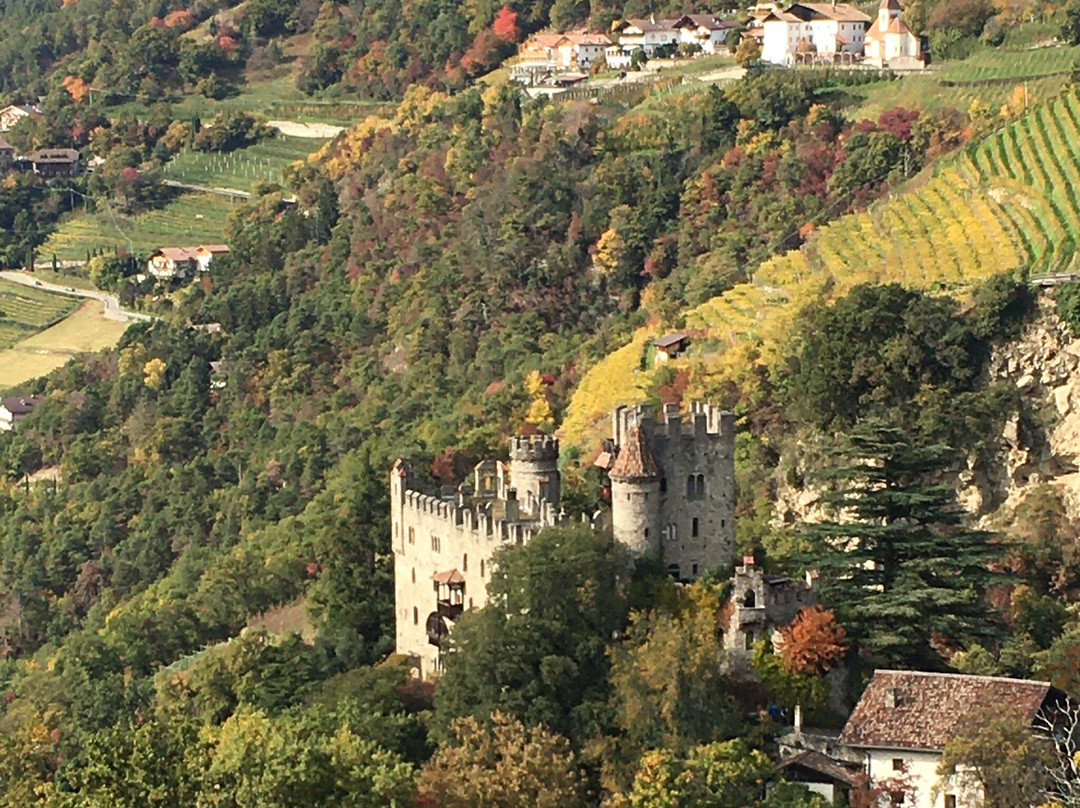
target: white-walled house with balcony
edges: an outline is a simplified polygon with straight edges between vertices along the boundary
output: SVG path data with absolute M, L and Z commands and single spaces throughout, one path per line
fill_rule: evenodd
M 796 3 L 783 10 L 772 11 L 762 20 L 761 27 L 763 32 L 762 61 L 788 67 L 804 57 L 815 57 L 837 62 L 854 61 L 861 57 L 864 51 L 865 36 L 872 19 L 856 7 L 845 3 Z

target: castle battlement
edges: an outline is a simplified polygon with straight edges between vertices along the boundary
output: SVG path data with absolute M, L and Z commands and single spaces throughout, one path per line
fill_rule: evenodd
M 550 461 L 557 462 L 559 455 L 559 439 L 552 435 L 522 435 L 511 437 L 509 447 L 509 453 L 511 461 L 526 462 Z
M 562 524 L 565 520 L 563 515 L 553 503 L 541 500 L 537 514 L 522 514 L 516 499 L 490 499 L 478 501 L 468 499 L 460 493 L 455 500 L 447 500 L 416 490 L 404 490 L 402 506 L 403 514 L 409 522 L 416 522 L 419 515 L 427 515 L 432 528 L 441 529 L 448 538 L 463 532 L 470 534 L 475 538 L 486 537 L 490 540 L 521 542 L 527 540 L 542 528 Z
M 665 404 L 660 411 L 658 420 L 652 409 L 641 405 L 616 407 L 612 415 L 612 428 L 613 440 L 616 446 L 624 446 L 631 427 L 637 424 L 649 438 L 663 438 L 688 437 L 697 440 L 732 440 L 735 433 L 735 420 L 733 414 L 723 410 L 718 406 L 696 401 L 690 404 L 689 418 L 684 420 L 678 404 Z

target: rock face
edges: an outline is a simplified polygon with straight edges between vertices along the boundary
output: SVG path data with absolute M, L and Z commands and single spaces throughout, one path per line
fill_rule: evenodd
M 1018 339 L 996 346 L 986 364 L 980 384 L 1011 383 L 1021 392 L 1029 418 L 1016 415 L 1007 420 L 998 439 L 999 450 L 989 462 L 972 457 L 967 467 L 956 478 L 958 501 L 985 526 L 990 526 L 999 510 L 1015 508 L 1035 486 L 1048 483 L 1061 491 L 1070 517 L 1080 520 L 1080 340 L 1074 339 L 1065 323 L 1056 315 L 1054 299 L 1044 292 L 1037 299 L 1037 309 Z M 778 486 L 776 501 L 777 526 L 798 521 L 817 521 L 822 515 L 818 493 L 808 487 L 793 486 L 782 480 Z M 797 467 L 807 466 L 805 457 L 797 458 Z M 803 455 L 804 446 L 796 454 Z
M 1012 382 L 1020 391 L 1030 412 L 1034 413 L 1033 424 L 1024 424 L 1017 415 L 1007 421 L 1001 435 L 1001 452 L 993 468 L 971 469 L 969 481 L 962 478 L 959 492 L 963 503 L 974 514 L 985 518 L 1000 505 L 1012 506 L 1021 501 L 1029 489 L 1044 482 L 1064 487 L 1071 517 L 1080 515 L 1080 476 L 1076 474 L 1080 462 L 1080 340 L 1074 340 L 1067 326 L 1055 313 L 1055 302 L 1049 294 L 1043 294 L 1038 297 L 1036 314 L 1025 327 L 1019 339 L 996 346 L 987 364 L 983 383 Z

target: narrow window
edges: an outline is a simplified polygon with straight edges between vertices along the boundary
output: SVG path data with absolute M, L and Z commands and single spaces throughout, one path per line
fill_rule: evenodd
M 696 516 L 692 520 L 692 537 L 699 537 L 699 520 Z
M 415 543 L 415 531 L 413 527 L 408 527 L 408 541 L 411 545 Z
M 696 496 L 700 498 L 705 496 L 705 479 L 703 474 L 698 474 L 696 478 Z
M 414 606 L 413 609 L 413 613 L 414 625 L 418 625 L 418 608 Z
M 468 606 L 470 610 L 473 609 L 473 599 L 474 598 L 470 597 Z
M 644 530 L 644 536 L 645 538 L 649 538 L 649 530 L 650 529 L 646 528 Z
M 725 526 L 725 520 L 723 519 L 721 519 L 721 528 L 724 528 Z
M 695 492 L 696 490 L 694 474 L 687 477 L 686 492 L 686 496 L 691 499 L 695 497 Z
M 416 584 L 416 579 L 415 568 L 413 568 L 411 572 L 411 579 L 412 583 Z
M 692 564 L 692 575 L 696 577 L 698 574 L 698 570 L 699 566 L 697 563 L 693 563 L 695 564 Z
M 463 563 L 462 572 L 468 572 L 468 558 L 467 554 L 463 554 Z
M 752 651 L 754 642 L 754 636 L 752 632 L 744 632 L 744 648 L 748 651 Z
M 666 478 L 662 477 L 660 481 L 660 493 L 666 493 L 667 489 L 667 482 Z

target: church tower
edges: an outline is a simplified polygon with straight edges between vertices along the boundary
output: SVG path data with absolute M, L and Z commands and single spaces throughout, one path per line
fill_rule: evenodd
M 883 32 L 887 30 L 892 20 L 901 16 L 902 10 L 899 0 L 881 0 L 878 17 L 878 28 Z

